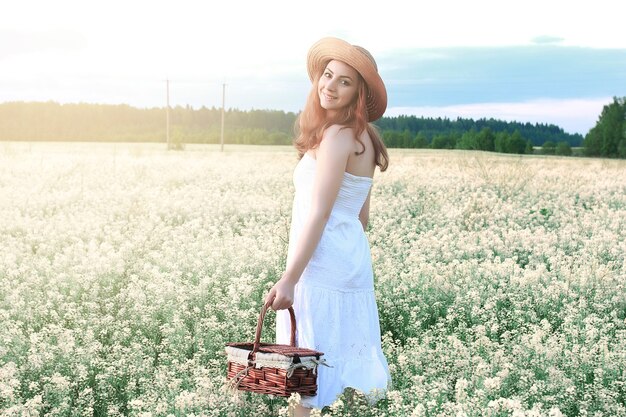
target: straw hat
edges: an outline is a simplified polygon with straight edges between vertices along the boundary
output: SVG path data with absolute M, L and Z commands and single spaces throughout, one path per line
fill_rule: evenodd
M 370 53 L 365 49 L 334 37 L 326 37 L 318 41 L 310 48 L 307 58 L 307 66 L 309 77 L 313 83 L 321 74 L 328 62 L 334 59 L 344 62 L 354 68 L 363 78 L 368 88 L 367 107 L 368 117 L 368 121 L 372 122 L 382 117 L 386 109 L 387 103 L 387 94 L 385 86 L 378 72 L 376 62 Z

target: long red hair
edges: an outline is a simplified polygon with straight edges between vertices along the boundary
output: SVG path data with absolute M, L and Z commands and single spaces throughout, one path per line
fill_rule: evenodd
M 366 130 L 370 136 L 375 153 L 374 161 L 382 173 L 387 169 L 389 162 L 387 150 L 376 127 L 367 121 L 367 111 L 366 100 L 368 93 L 367 86 L 359 74 L 358 81 L 357 94 L 354 103 L 348 106 L 336 117 L 328 117 L 325 109 L 321 107 L 318 91 L 318 82 L 322 74 L 318 74 L 309 93 L 304 109 L 297 117 L 295 127 L 297 137 L 293 144 L 298 152 L 298 158 L 302 158 L 307 151 L 318 146 L 326 129 L 330 126 L 336 124 L 353 129 L 356 139 L 363 147 L 362 152 L 355 152 L 355 156 L 364 153 L 365 147 L 360 139 L 361 134 Z

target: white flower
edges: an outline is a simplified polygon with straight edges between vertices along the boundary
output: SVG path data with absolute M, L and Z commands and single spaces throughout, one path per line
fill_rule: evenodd
M 34 416 L 43 413 L 43 392 L 65 398 L 75 389 L 84 414 L 93 414 L 95 394 L 88 385 L 89 376 L 97 369 L 96 384 L 106 394 L 120 374 L 129 376 L 129 411 L 139 416 L 185 415 L 196 409 L 215 415 L 233 416 L 239 408 L 223 390 L 223 360 L 213 352 L 241 335 L 253 334 L 259 294 L 269 289 L 285 258 L 293 193 L 291 151 L 217 153 L 210 145 L 175 155 L 159 149 L 161 145 L 9 143 L 0 148 L 0 202 L 0 227 L 5 244 L 0 255 L 0 280 L 5 308 L 0 311 L 0 356 L 13 361 L 0 365 L 0 394 L 6 415 Z M 458 373 L 454 398 L 476 409 L 528 417 L 540 415 L 540 409 L 524 410 L 519 399 L 488 400 L 511 374 L 518 374 L 530 388 L 524 395 L 539 403 L 553 389 L 574 399 L 578 389 L 558 368 L 557 362 L 568 361 L 573 369 L 601 354 L 608 364 L 594 371 L 597 380 L 612 375 L 625 322 L 614 315 L 596 314 L 618 299 L 626 247 L 617 243 L 625 226 L 619 207 L 625 180 L 622 161 L 512 157 L 491 153 L 390 150 L 390 169 L 375 179 L 371 203 L 371 228 L 367 233 L 371 243 L 376 299 L 386 321 L 381 332 L 392 375 L 402 380 L 402 388 L 389 392 L 389 412 L 394 415 L 423 416 L 438 403 L 443 387 L 448 391 L 449 367 Z M 530 350 L 544 359 L 550 382 L 535 381 L 532 370 L 514 368 Z M 57 404 L 45 403 L 48 414 L 74 414 L 63 398 Z M 114 400 L 100 406 L 112 416 L 121 415 L 122 405 Z M 580 297 L 580 290 L 592 285 L 601 290 L 596 297 Z M 610 387 L 604 397 L 607 410 L 616 407 Z M 459 323 L 469 324 L 464 338 L 454 330 Z M 446 415 L 463 415 L 463 410 L 447 405 Z M 556 320 L 540 317 L 537 311 L 547 309 Z M 35 395 L 22 400 L 21 385 Z M 553 406 L 548 415 L 561 416 L 561 410 Z M 334 406 L 341 414 L 344 405 L 339 400 Z M 263 404 L 254 410 L 266 416 Z M 493 340 L 500 332 L 504 343 Z M 439 325 L 427 324 L 436 316 Z
M 549 411 L 548 417 L 561 417 L 565 416 L 563 415 L 558 407 L 552 407 Z
M 338 398 L 330 405 L 330 409 L 334 412 L 338 412 L 343 409 L 344 405 L 343 401 L 339 398 Z
M 456 381 L 455 388 L 455 398 L 458 403 L 462 402 L 467 396 L 466 389 L 469 385 L 469 382 L 464 378 L 460 378 Z
M 484 385 L 486 389 L 491 391 L 500 389 L 501 381 L 500 377 L 496 376 L 492 378 L 486 378 L 484 382 Z
M 410 417 L 425 417 L 426 415 L 426 409 L 423 404 L 418 404 L 414 409 L 410 415 Z

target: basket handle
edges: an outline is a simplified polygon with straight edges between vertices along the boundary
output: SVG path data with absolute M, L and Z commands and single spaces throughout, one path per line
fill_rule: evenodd
M 253 354 L 257 352 L 260 346 L 260 340 L 262 327 L 264 319 L 267 309 L 272 305 L 273 299 L 263 305 L 257 324 L 255 338 L 253 348 L 250 354 Z M 295 343 L 296 323 L 295 314 L 293 308 L 290 306 L 288 310 L 290 314 L 291 324 L 290 342 L 290 346 L 295 347 Z

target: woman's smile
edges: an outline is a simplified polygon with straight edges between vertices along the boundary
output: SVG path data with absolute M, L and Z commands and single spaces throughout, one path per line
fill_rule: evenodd
M 337 98 L 327 93 L 323 92 L 323 94 L 324 98 L 328 101 L 331 101 L 336 99 Z

